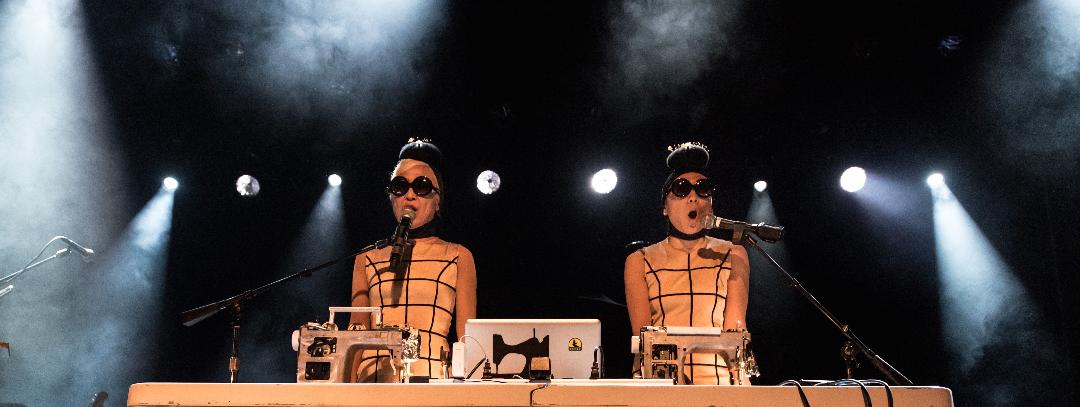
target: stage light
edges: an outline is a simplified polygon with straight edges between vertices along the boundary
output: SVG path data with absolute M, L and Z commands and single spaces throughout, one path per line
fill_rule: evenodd
M 172 177 L 166 177 L 163 181 L 163 188 L 167 191 L 173 191 L 177 189 L 179 185 L 178 180 Z
M 764 192 L 767 188 L 767 182 L 762 180 L 754 183 L 754 189 L 759 192 Z
M 248 197 L 257 195 L 260 191 L 260 185 L 257 179 L 247 174 L 240 176 L 236 182 L 236 189 L 241 196 Z
M 843 189 L 848 192 L 856 192 L 863 188 L 867 178 L 864 170 L 859 167 L 850 167 L 842 173 L 840 180 L 840 184 Z
M 939 188 L 944 185 L 944 178 L 942 174 L 938 173 L 934 173 L 927 177 L 926 181 L 929 187 L 934 188 Z
M 479 174 L 476 184 L 477 189 L 482 193 L 488 195 L 492 194 L 498 190 L 501 184 L 501 179 L 498 174 L 490 170 L 485 170 Z
M 335 187 L 339 187 L 342 183 L 342 178 L 337 174 L 331 174 L 328 178 L 328 182 L 330 186 Z
M 593 175 L 591 182 L 591 186 L 594 191 L 601 194 L 606 194 L 612 191 L 615 187 L 618 181 L 616 173 L 610 169 L 602 169 Z

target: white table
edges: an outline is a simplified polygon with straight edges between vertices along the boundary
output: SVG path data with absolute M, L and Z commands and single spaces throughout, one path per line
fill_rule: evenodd
M 797 388 L 788 386 L 677 386 L 646 381 L 616 380 L 557 380 L 549 384 L 520 382 L 506 383 L 479 382 L 474 383 L 382 384 L 322 384 L 300 383 L 275 384 L 179 383 L 140 383 L 131 385 L 127 406 L 336 406 L 340 407 L 375 406 L 724 406 L 802 406 Z M 952 395 L 950 389 L 939 387 L 892 387 L 894 406 L 952 407 Z M 810 406 L 864 406 L 863 397 L 859 387 L 804 387 Z M 886 392 L 883 387 L 868 387 L 873 406 L 887 406 Z

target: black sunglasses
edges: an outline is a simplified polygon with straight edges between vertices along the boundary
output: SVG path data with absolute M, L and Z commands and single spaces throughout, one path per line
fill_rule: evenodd
M 680 198 L 686 198 L 693 190 L 700 198 L 707 198 L 711 196 L 715 185 L 710 179 L 701 179 L 693 184 L 685 178 L 678 178 L 670 184 L 667 191 Z
M 405 195 L 411 187 L 418 197 L 425 197 L 434 192 L 438 195 L 439 189 L 435 187 L 430 179 L 424 176 L 418 176 L 410 183 L 404 176 L 396 176 L 388 183 L 386 188 L 387 192 L 399 197 Z

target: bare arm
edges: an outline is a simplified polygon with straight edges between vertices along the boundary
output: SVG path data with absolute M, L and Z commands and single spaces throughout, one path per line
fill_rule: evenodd
M 732 248 L 731 255 L 732 269 L 727 281 L 727 295 L 723 325 L 723 329 L 741 329 L 746 328 L 746 315 L 749 291 L 749 265 L 745 248 L 736 244 Z
M 458 338 L 462 338 L 464 334 L 465 322 L 476 317 L 476 270 L 474 260 L 471 252 L 462 246 L 458 261 L 458 271 L 456 285 L 456 332 Z
M 731 255 L 732 269 L 727 282 L 727 297 L 724 315 L 724 329 L 746 329 L 746 313 L 748 304 L 749 286 L 749 267 L 747 253 L 743 246 L 736 245 L 732 247 Z M 746 372 L 740 372 L 737 365 L 732 365 L 727 367 L 731 378 L 739 378 L 744 385 L 750 385 L 750 378 Z M 733 384 L 739 382 L 732 380 Z
M 370 302 L 368 293 L 369 289 L 368 282 L 368 277 L 364 266 L 366 262 L 366 258 L 362 256 L 358 256 L 354 262 L 353 277 L 351 293 L 352 297 L 351 304 L 355 307 L 368 307 Z M 351 313 L 350 323 L 355 324 L 362 324 L 370 328 L 374 326 L 374 319 L 372 315 L 368 314 L 361 314 Z
M 363 256 L 358 256 L 355 260 L 354 265 L 352 286 L 351 293 L 352 296 L 351 305 L 355 307 L 368 307 L 370 302 L 368 294 L 369 290 L 367 274 L 364 266 L 367 259 Z M 350 324 L 362 324 L 370 328 L 374 326 L 373 321 L 373 315 L 353 313 L 350 316 Z M 357 368 L 363 355 L 361 352 L 356 352 L 353 357 L 352 366 L 352 371 L 349 372 L 350 382 L 358 382 L 359 380 Z
M 635 252 L 627 257 L 624 267 L 624 282 L 627 306 L 631 325 L 632 335 L 639 335 L 641 327 L 651 325 L 651 314 L 648 291 L 645 278 L 645 274 L 647 267 L 642 252 Z

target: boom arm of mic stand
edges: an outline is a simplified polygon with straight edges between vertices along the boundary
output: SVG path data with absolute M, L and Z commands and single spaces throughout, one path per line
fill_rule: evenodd
M 347 259 L 355 257 L 368 251 L 384 247 L 388 244 L 385 239 L 367 246 L 355 253 L 343 256 L 338 258 L 306 269 L 256 288 L 247 290 L 240 294 L 222 300 L 185 311 L 181 313 L 183 325 L 190 327 L 223 310 L 229 309 L 248 300 L 269 289 L 284 282 L 303 276 L 309 276 L 315 271 L 323 269 Z
M 186 326 L 192 326 L 227 308 L 231 310 L 232 315 L 231 326 L 231 353 L 228 364 L 230 373 L 229 382 L 236 383 L 238 379 L 239 365 L 239 352 L 240 344 L 239 339 L 242 304 L 272 287 L 301 276 L 310 276 L 312 272 L 323 269 L 347 259 L 355 257 L 365 252 L 387 245 L 381 241 L 363 248 L 358 252 L 337 258 L 328 262 L 314 266 L 256 288 L 247 290 L 240 294 L 209 304 L 186 311 L 182 313 L 182 323 Z
M 913 382 L 901 373 L 873 351 L 855 335 L 848 325 L 842 323 L 815 298 L 803 285 L 760 246 L 751 234 L 743 234 L 741 239 L 769 260 L 772 264 L 789 282 L 792 287 L 801 294 L 838 329 L 845 338 L 849 341 L 869 360 L 871 364 L 889 379 L 895 385 L 913 385 Z

